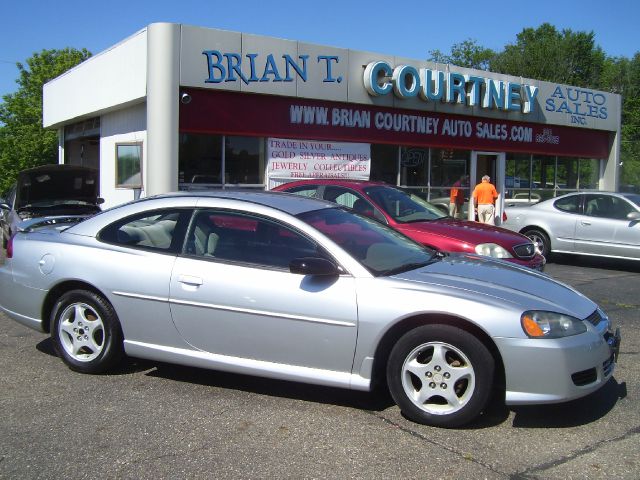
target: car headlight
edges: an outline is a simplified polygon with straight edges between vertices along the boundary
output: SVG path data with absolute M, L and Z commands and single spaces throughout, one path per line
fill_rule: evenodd
M 580 334 L 586 332 L 587 328 L 583 320 L 567 315 L 545 311 L 526 311 L 521 316 L 521 324 L 524 331 L 530 338 L 560 338 Z
M 506 249 L 499 245 L 494 243 L 483 243 L 485 244 L 480 244 L 475 247 L 475 252 L 480 255 L 496 258 L 502 259 L 507 258 L 512 258 L 512 256 Z

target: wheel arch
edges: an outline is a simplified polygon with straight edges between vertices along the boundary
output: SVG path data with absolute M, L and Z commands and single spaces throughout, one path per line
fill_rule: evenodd
M 471 334 L 481 341 L 488 349 L 495 361 L 495 372 L 494 385 L 504 390 L 505 380 L 505 370 L 501 355 L 496 345 L 488 334 L 472 322 L 462 317 L 444 314 L 422 314 L 407 318 L 393 325 L 384 335 L 378 344 L 375 353 L 372 374 L 372 387 L 377 388 L 386 388 L 386 368 L 392 348 L 403 335 L 417 327 L 436 324 L 447 325 L 459 328 Z
M 51 333 L 51 314 L 56 303 L 59 298 L 66 293 L 73 290 L 84 290 L 92 292 L 101 296 L 108 302 L 107 297 L 96 287 L 86 282 L 78 280 L 70 280 L 60 283 L 51 289 L 50 289 L 43 303 L 42 310 L 43 329 L 47 333 Z

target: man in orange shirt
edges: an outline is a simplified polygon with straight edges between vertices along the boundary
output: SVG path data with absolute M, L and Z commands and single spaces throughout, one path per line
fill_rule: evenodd
M 449 215 L 455 218 L 461 218 L 463 204 L 464 206 L 465 196 L 464 187 L 466 187 L 468 183 L 468 176 L 463 174 L 460 179 L 453 184 L 450 190 L 450 194 Z
M 498 193 L 496 190 L 494 185 L 490 183 L 490 177 L 486 175 L 482 177 L 482 182 L 476 186 L 473 192 L 473 200 L 477 210 L 479 222 L 488 224 L 495 225 L 495 202 L 498 197 Z

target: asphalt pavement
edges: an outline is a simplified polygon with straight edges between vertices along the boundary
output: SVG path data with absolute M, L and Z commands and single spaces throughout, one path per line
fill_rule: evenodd
M 130 359 L 117 371 L 108 375 L 91 376 L 70 372 L 57 357 L 47 336 L 17 324 L 0 313 L 0 478 L 42 479 L 251 478 L 369 478 L 560 479 L 640 479 L 640 321 L 639 317 L 640 264 L 560 257 L 547 265 L 547 274 L 574 287 L 601 304 L 622 332 L 622 346 L 615 376 L 602 390 L 587 398 L 560 405 L 508 408 L 496 400 L 478 422 L 461 429 L 449 430 L 415 424 L 403 417 L 388 395 L 363 393 L 256 378 Z

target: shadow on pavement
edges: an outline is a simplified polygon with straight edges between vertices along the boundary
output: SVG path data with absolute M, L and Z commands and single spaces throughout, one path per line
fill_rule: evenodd
M 126 375 L 145 371 L 154 368 L 155 364 L 145 360 L 125 357 L 121 364 L 114 369 L 102 375 Z M 51 338 L 48 337 L 37 344 L 36 345 L 36 349 L 40 352 L 53 357 L 59 358 Z
M 581 255 L 557 254 L 551 254 L 548 259 L 549 262 L 560 265 L 577 266 L 587 268 L 593 268 L 611 270 L 625 271 L 635 273 L 640 273 L 640 261 L 636 261 L 624 259 L 615 259 L 596 257 Z
M 513 422 L 513 427 L 530 428 L 568 428 L 583 425 L 597 421 L 611 411 L 619 400 L 627 396 L 626 382 L 619 383 L 612 377 L 601 389 L 586 397 L 562 404 L 528 406 L 510 407 L 516 413 Z
M 154 368 L 145 375 L 177 381 L 259 394 L 277 397 L 308 401 L 367 410 L 380 411 L 394 405 L 393 399 L 384 391 L 371 393 L 279 380 L 232 373 L 166 364 L 157 363 Z

